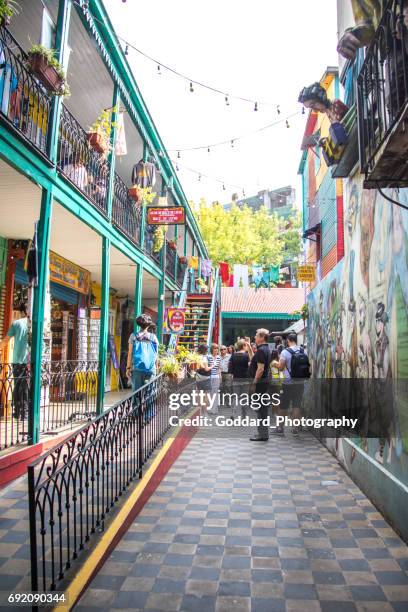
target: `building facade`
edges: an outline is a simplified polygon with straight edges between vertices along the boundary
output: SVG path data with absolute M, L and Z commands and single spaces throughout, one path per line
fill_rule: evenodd
M 129 335 L 133 331 L 135 315 L 147 311 L 157 323 L 160 339 L 165 306 L 176 302 L 184 280 L 187 256 L 208 257 L 195 219 L 158 132 L 153 122 L 101 0 L 72 2 L 68 0 L 22 0 L 10 23 L 0 26 L 0 340 L 6 335 L 20 302 L 28 302 L 30 351 L 24 385 L 31 402 L 27 417 L 29 443 L 37 442 L 41 433 L 53 428 L 46 423 L 49 406 L 54 401 L 75 406 L 66 418 L 70 420 L 81 395 L 92 396 L 93 410 L 98 413 L 104 410 L 105 390 L 115 390 L 126 383 L 123 368 Z M 155 204 L 161 196 L 170 205 L 185 207 L 186 224 L 170 227 L 165 237 L 147 224 L 145 201 L 135 200 L 131 189 L 141 167 L 151 172 L 150 191 L 141 192 Z M 19 428 L 10 416 L 9 398 L 18 388 L 12 368 L 12 351 L 10 345 L 1 351 L 0 398 L 2 427 L 0 447 L 8 447 L 27 437 L 27 426 Z M 33 62 L 33 43 L 56 51 L 55 56 L 64 69 L 71 96 L 51 95 L 50 74 Z M 65 375 L 63 389 L 52 390 L 55 371 Z M 102 149 L 96 135 L 102 124 L 108 139 Z M 90 369 L 93 373 L 91 392 L 88 387 Z
M 340 76 L 343 87 L 341 95 L 349 110 L 342 122 L 348 134 L 348 140 L 341 158 L 329 169 L 334 181 L 342 177 L 344 200 L 344 257 L 322 275 L 308 295 L 309 315 L 309 353 L 313 361 L 314 373 L 317 378 L 381 379 L 385 393 L 379 409 L 388 416 L 382 419 L 380 437 L 368 434 L 351 440 L 325 440 L 362 488 L 404 536 L 408 537 L 408 410 L 406 384 L 408 365 L 408 195 L 404 161 L 408 148 L 403 123 L 405 106 L 408 99 L 407 81 L 406 24 L 400 25 L 402 43 L 385 49 L 381 42 L 395 34 L 400 2 L 390 2 L 376 26 L 372 45 L 358 50 L 354 59 L 340 58 Z M 354 18 L 351 3 L 338 1 L 339 34 L 358 25 Z M 368 399 L 365 413 L 369 420 L 373 418 Z

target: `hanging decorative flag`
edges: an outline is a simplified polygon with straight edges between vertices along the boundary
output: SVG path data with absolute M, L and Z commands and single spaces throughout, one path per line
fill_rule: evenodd
M 125 133 L 124 118 L 124 112 L 119 112 L 117 119 L 117 128 L 115 148 L 115 156 L 122 156 L 127 155 L 127 150 Z

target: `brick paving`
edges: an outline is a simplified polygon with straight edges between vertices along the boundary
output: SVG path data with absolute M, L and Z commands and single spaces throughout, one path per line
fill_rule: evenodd
M 325 448 L 311 434 L 303 433 L 297 440 L 289 432 L 284 438 L 274 437 L 267 443 L 252 443 L 245 439 L 195 437 L 181 455 L 75 607 L 76 612 L 123 610 L 218 612 L 408 612 L 408 548 Z

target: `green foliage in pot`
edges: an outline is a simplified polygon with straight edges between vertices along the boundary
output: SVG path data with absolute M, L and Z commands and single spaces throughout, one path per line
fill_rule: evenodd
M 7 25 L 10 21 L 14 14 L 18 14 L 20 6 L 15 0 L 0 0 L 0 23 L 3 22 Z
M 181 368 L 179 363 L 175 357 L 171 355 L 168 355 L 159 360 L 159 368 L 161 373 L 172 378 L 177 378 L 181 376 Z
M 58 91 L 51 92 L 55 95 L 58 95 L 66 97 L 70 96 L 70 89 L 68 84 L 66 81 L 66 76 L 64 68 L 56 58 L 55 55 L 56 51 L 54 49 L 50 49 L 40 44 L 32 45 L 28 52 L 29 58 L 35 56 L 42 56 L 46 61 L 49 66 L 53 67 L 56 72 L 60 78 L 63 82 L 62 85 Z

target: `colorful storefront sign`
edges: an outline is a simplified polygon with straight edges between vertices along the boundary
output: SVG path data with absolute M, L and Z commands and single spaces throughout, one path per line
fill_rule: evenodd
M 166 308 L 164 325 L 164 329 L 165 333 L 172 334 L 183 334 L 185 325 L 185 320 L 186 308 Z
M 147 223 L 151 225 L 174 225 L 185 224 L 185 211 L 184 207 L 180 206 L 163 206 L 161 207 L 147 207 Z
M 49 260 L 50 280 L 72 289 L 80 293 L 88 294 L 90 286 L 91 276 L 90 272 L 71 262 L 51 251 L 49 252 Z

